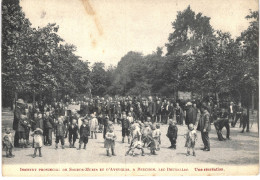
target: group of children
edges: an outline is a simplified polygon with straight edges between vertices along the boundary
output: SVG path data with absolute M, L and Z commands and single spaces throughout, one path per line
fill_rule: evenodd
M 134 121 L 123 113 L 122 115 L 122 119 L 120 119 L 120 123 L 122 127 L 122 143 L 124 143 L 125 136 L 127 136 L 129 147 L 125 155 L 129 155 L 130 151 L 133 156 L 135 155 L 135 150 L 141 150 L 141 155 L 144 156 L 144 148 L 150 149 L 151 155 L 156 155 L 156 151 L 160 151 L 161 137 L 160 124 L 151 122 L 149 116 L 146 122 L 142 123 L 141 121 L 136 120 Z M 58 144 L 61 143 L 62 150 L 64 147 L 64 139 L 66 135 L 66 128 L 68 131 L 68 139 L 70 144 L 69 147 L 71 148 L 75 148 L 75 143 L 78 138 L 79 140 L 79 146 L 78 150 L 81 150 L 83 144 L 85 149 L 88 142 L 89 137 L 97 139 L 98 124 L 97 119 L 94 114 L 91 114 L 91 118 L 83 118 L 78 120 L 74 119 L 69 124 L 67 128 L 64 123 L 64 116 L 59 116 L 57 122 L 54 122 L 56 140 L 55 141 L 55 149 L 58 149 Z M 116 156 L 115 151 L 115 142 L 117 138 L 114 131 L 114 127 L 113 122 L 108 120 L 108 123 L 104 130 L 105 133 L 104 138 L 104 147 L 106 148 L 107 156 Z M 39 154 L 39 157 L 42 157 L 41 149 L 44 144 L 45 138 L 42 128 L 36 128 L 31 135 L 33 138 L 33 145 L 34 151 L 33 158 L 35 158 L 38 150 Z M 192 124 L 189 124 L 189 131 L 185 134 L 187 151 L 187 155 L 191 154 L 189 153 L 191 148 L 195 157 L 195 150 L 194 152 L 195 143 L 197 136 Z M 175 122 L 170 118 L 168 130 L 166 135 L 169 139 L 171 143 L 170 148 L 176 149 L 176 144 L 178 133 L 178 129 Z M 3 137 L 3 146 L 6 152 L 6 156 L 10 158 L 15 156 L 12 153 L 13 144 L 12 141 L 12 135 L 10 129 L 11 128 L 7 128 Z M 111 148 L 111 154 L 109 153 Z

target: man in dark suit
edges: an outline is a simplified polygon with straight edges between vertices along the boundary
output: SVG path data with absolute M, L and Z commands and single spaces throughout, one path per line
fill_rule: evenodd
M 193 103 L 189 102 L 188 101 L 187 106 L 186 114 L 185 123 L 188 127 L 190 123 L 191 124 L 196 125 L 197 123 L 197 111 L 193 106 L 192 108 L 192 104 Z
M 235 127 L 238 120 L 239 118 L 240 122 L 240 128 L 242 125 L 242 120 L 243 108 L 241 107 L 241 103 L 239 102 L 237 107 L 236 110 L 235 114 L 236 114 L 234 122 L 233 120 L 231 124 L 233 128 L 234 127 Z
M 229 120 L 230 118 L 232 123 L 234 121 L 235 109 L 233 102 L 230 102 L 230 104 L 228 108 L 229 118 Z
M 202 104 L 201 111 L 201 117 L 198 124 L 197 130 L 200 131 L 201 131 L 201 135 L 204 146 L 203 151 L 210 151 L 210 147 L 209 134 L 208 136 L 210 129 L 211 131 L 210 122 L 210 116 L 209 112 L 208 112 L 206 107 L 203 105 Z
M 229 139 L 230 133 L 230 127 L 228 119 L 228 113 L 224 110 L 226 109 L 222 108 L 220 113 L 217 116 L 217 120 L 214 121 L 214 125 L 217 132 L 218 137 L 219 141 L 221 141 L 226 140 L 223 138 L 222 131 L 223 127 L 225 127 L 227 131 L 226 138 Z
M 157 100 L 156 107 L 156 121 L 157 123 L 161 122 L 161 108 L 162 104 L 161 104 L 160 100 Z
M 147 111 L 149 117 L 151 117 L 151 120 L 153 124 L 155 121 L 156 107 L 155 103 L 153 101 L 151 96 L 150 95 L 149 100 Z
M 24 121 L 22 119 L 22 115 L 23 115 L 27 114 L 25 112 L 25 104 L 23 100 L 24 99 L 18 99 L 18 101 L 16 101 L 16 106 L 14 112 L 13 131 L 14 130 L 15 130 L 14 145 L 14 147 L 19 147 L 20 143 L 19 145 L 19 140 L 21 139 L 25 139 L 24 129 L 23 131 L 21 131 L 23 128 L 24 127 L 22 123 L 20 123 Z

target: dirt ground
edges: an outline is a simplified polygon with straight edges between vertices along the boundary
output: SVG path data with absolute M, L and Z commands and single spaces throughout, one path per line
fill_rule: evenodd
M 215 129 L 213 125 L 210 134 L 211 152 L 205 152 L 199 149 L 203 147 L 200 132 L 198 132 L 198 140 L 196 143 L 196 157 L 192 156 L 186 156 L 186 149 L 184 146 L 185 142 L 184 135 L 187 130 L 187 126 L 178 126 L 179 132 L 178 131 L 177 150 L 169 149 L 170 143 L 166 135 L 168 125 L 162 125 L 161 128 L 162 135 L 161 140 L 161 147 L 160 151 L 157 151 L 157 155 L 151 155 L 149 150 L 145 148 L 145 156 L 141 156 L 140 150 L 136 150 L 136 154 L 134 157 L 130 155 L 126 156 L 124 155 L 130 145 L 121 142 L 121 129 L 120 125 L 115 125 L 115 132 L 117 136 L 116 147 L 116 156 L 110 157 L 106 157 L 106 150 L 104 147 L 104 141 L 101 133 L 99 133 L 97 139 L 89 139 L 86 150 L 81 150 L 79 151 L 74 148 L 69 148 L 69 144 L 67 138 L 65 141 L 65 149 L 61 149 L 61 147 L 57 150 L 55 150 L 55 143 L 51 146 L 43 146 L 42 151 L 43 157 L 32 158 L 34 148 L 28 148 L 23 149 L 19 148 L 14 149 L 15 158 L 5 158 L 5 152 L 2 152 L 2 157 L 3 164 L 52 163 L 94 163 L 137 163 L 193 163 L 197 163 L 226 164 L 242 165 L 253 164 L 259 164 L 259 145 L 257 128 L 257 124 L 254 123 L 249 133 L 240 133 L 241 129 L 237 125 L 235 128 L 231 128 L 231 140 L 223 141 L 222 142 L 218 141 Z M 2 129 L 8 126 L 12 128 L 13 114 L 10 110 L 3 109 L 2 116 Z M 226 131 L 224 129 L 223 134 L 225 135 Z M 53 136 L 53 142 L 56 140 Z M 78 148 L 78 139 L 76 145 Z

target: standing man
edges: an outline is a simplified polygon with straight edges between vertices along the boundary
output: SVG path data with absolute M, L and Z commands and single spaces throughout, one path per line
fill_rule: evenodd
M 233 122 L 234 120 L 234 115 L 235 113 L 234 112 L 235 110 L 233 102 L 230 102 L 230 104 L 228 110 L 229 115 L 229 119 L 231 119 L 231 123 L 235 123 Z M 233 126 L 232 125 L 232 127 L 233 127 Z
M 156 122 L 159 123 L 161 122 L 161 103 L 159 99 L 158 98 L 156 105 Z
M 210 146 L 209 135 L 208 135 L 211 128 L 210 125 L 210 116 L 209 112 L 208 112 L 206 107 L 203 105 L 202 104 L 201 111 L 201 117 L 198 124 L 197 130 L 200 131 L 201 131 L 201 135 L 204 146 L 203 151 L 210 151 Z
M 239 102 L 237 107 L 236 110 L 235 115 L 236 113 L 235 120 L 231 122 L 232 127 L 235 127 L 238 120 L 239 118 L 240 120 L 240 129 L 242 125 L 242 120 L 243 108 L 241 106 L 241 102 Z
M 153 101 L 152 96 L 150 96 L 149 99 L 148 108 L 147 112 L 149 117 L 151 117 L 151 118 L 152 123 L 156 122 L 155 121 L 156 107 L 154 106 L 156 106 L 154 102 Z
M 14 147 L 19 147 L 19 139 L 21 142 L 21 139 L 25 140 L 25 130 L 23 124 L 22 125 L 23 120 L 22 118 L 25 113 L 25 104 L 23 100 L 24 99 L 18 99 L 16 102 L 16 106 L 14 112 L 13 131 L 14 130 L 15 130 L 14 145 Z M 21 144 L 22 146 L 25 144 Z
M 242 117 L 241 117 L 243 124 L 243 131 L 242 129 L 241 133 L 244 133 L 245 127 L 246 129 L 247 127 L 246 132 L 249 132 L 249 108 L 245 109 L 247 108 L 244 108 L 243 111 Z
M 176 107 L 175 110 L 176 114 L 176 118 L 177 124 L 182 125 L 183 125 L 183 111 L 181 107 L 180 108 L 179 103 L 176 103 Z
M 185 123 L 187 126 L 188 128 L 189 126 L 189 124 L 193 124 L 195 127 L 197 124 L 197 110 L 193 107 L 191 102 L 188 102 L 186 106 L 187 106 L 185 121 Z

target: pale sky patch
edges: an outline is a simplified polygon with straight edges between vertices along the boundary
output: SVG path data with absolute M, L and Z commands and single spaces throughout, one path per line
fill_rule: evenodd
M 204 16 L 212 18 L 210 22 L 214 29 L 230 32 L 233 38 L 239 36 L 242 31 L 246 30 L 249 24 L 245 17 L 249 13 L 249 9 L 258 10 L 258 0 L 88 0 L 22 0 L 21 5 L 26 16 L 31 22 L 33 27 L 42 27 L 50 23 L 56 23 L 60 27 L 58 33 L 67 43 L 74 44 L 77 48 L 76 54 L 82 57 L 83 60 L 87 60 L 92 63 L 99 61 L 105 62 L 106 66 L 111 64 L 116 65 L 125 54 L 130 51 L 135 51 L 142 52 L 144 55 L 152 53 L 158 46 L 163 47 L 168 41 L 169 33 L 173 32 L 171 23 L 176 19 L 177 11 L 183 11 L 189 4 L 195 13 L 202 12 Z

